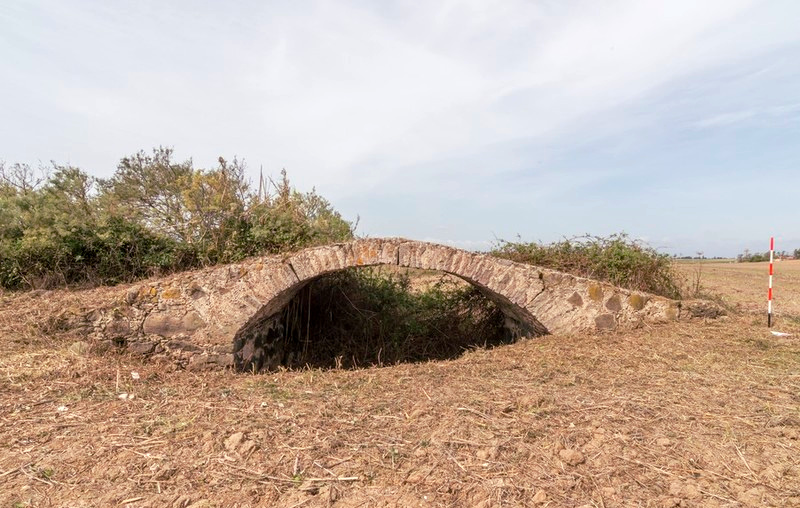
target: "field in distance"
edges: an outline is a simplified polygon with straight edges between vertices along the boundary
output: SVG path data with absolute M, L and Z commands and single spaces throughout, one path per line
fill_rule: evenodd
M 767 294 L 769 270 L 769 262 L 749 262 L 743 263 L 693 260 L 680 262 L 676 265 L 683 275 L 690 280 L 699 275 L 701 283 L 706 292 L 712 295 L 717 294 L 728 304 L 747 312 L 767 314 Z M 773 291 L 773 306 L 776 319 L 793 320 L 800 319 L 800 260 L 776 261 L 774 262 Z M 776 325 L 781 323 L 777 320 Z

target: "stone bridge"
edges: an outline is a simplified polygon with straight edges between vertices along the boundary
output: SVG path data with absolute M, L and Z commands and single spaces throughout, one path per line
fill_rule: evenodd
M 312 280 L 343 269 L 376 265 L 389 265 L 439 271 L 454 275 L 473 285 L 499 306 L 506 316 L 506 326 L 518 335 L 529 336 L 633 328 L 649 323 L 669 322 L 691 313 L 675 301 L 547 269 L 435 244 L 394 238 L 385 239 L 375 238 L 306 249 L 295 253 L 250 259 L 245 262 L 184 273 L 130 287 L 112 307 L 95 312 L 93 331 L 97 337 L 140 354 L 169 354 L 185 358 L 190 368 L 211 365 L 234 366 L 243 369 L 274 367 L 281 353 L 273 347 L 274 333 L 270 324 L 293 297 Z

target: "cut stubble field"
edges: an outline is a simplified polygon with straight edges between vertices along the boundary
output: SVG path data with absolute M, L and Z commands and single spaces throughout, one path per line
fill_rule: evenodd
M 676 266 L 688 280 L 699 276 L 703 287 L 707 293 L 718 298 L 724 303 L 736 309 L 749 313 L 762 314 L 766 323 L 769 262 L 738 263 L 732 262 L 681 262 Z M 800 318 L 800 260 L 774 261 L 774 304 L 773 309 L 776 319 L 776 326 L 780 326 L 787 321 L 796 323 Z
M 346 507 L 405 506 L 572 506 L 576 507 L 671 506 L 800 506 L 800 324 L 790 317 L 800 315 L 800 261 L 776 265 L 776 328 L 795 335 L 776 338 L 765 327 L 765 264 L 682 264 L 679 268 L 690 275 L 700 268 L 702 285 L 734 308 L 731 316 L 593 335 L 544 336 L 497 348 L 472 350 L 455 360 L 352 370 L 302 370 L 250 375 L 222 371 L 194 372 L 120 353 L 107 352 L 77 336 L 59 331 L 50 316 L 77 302 L 108 297 L 112 289 L 0 295 L 0 506 Z

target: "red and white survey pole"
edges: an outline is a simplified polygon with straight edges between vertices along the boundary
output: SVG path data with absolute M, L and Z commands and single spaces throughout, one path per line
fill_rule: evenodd
M 770 237 L 770 251 L 769 274 L 768 301 L 768 327 L 771 327 L 772 323 L 772 304 L 773 292 L 774 254 L 774 237 Z

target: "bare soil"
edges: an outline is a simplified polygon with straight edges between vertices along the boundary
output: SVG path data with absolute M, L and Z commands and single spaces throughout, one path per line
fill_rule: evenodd
M 800 276 L 791 285 L 776 265 L 776 307 L 784 313 L 779 329 L 793 336 L 772 336 L 761 317 L 766 275 L 756 267 L 702 265 L 703 285 L 741 311 L 719 320 L 702 320 L 595 335 L 547 336 L 489 350 L 470 350 L 457 360 L 354 370 L 307 370 L 248 375 L 222 371 L 198 373 L 103 349 L 59 328 L 59 310 L 109 298 L 120 289 L 0 295 L 0 506 L 256 507 L 505 506 L 625 507 L 632 506 L 800 506 L 800 324 L 785 316 L 800 315 L 800 309 L 790 310 L 790 294 L 800 295 Z

